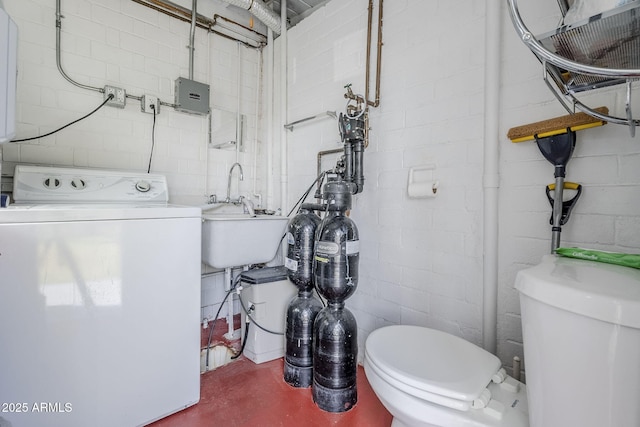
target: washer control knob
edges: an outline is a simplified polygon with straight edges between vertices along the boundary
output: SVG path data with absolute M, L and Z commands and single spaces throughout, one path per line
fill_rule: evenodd
M 57 189 L 61 184 L 60 180 L 57 178 L 46 178 L 43 182 L 44 187 L 48 189 Z
M 71 181 L 71 186 L 75 189 L 76 189 L 80 190 L 85 188 L 86 187 L 86 183 L 83 179 L 79 178 L 73 178 Z
M 136 181 L 135 188 L 140 192 L 148 192 L 151 188 L 151 184 L 147 181 L 141 180 L 137 182 Z

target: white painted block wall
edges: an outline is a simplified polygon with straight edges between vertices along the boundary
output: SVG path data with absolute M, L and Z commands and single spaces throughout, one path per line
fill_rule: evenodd
M 246 117 L 245 140 L 246 151 L 236 156 L 235 150 L 219 150 L 208 148 L 208 123 L 205 117 L 178 112 L 171 107 L 161 106 L 155 125 L 155 144 L 151 171 L 168 176 L 171 203 L 202 205 L 210 193 L 224 199 L 229 168 L 237 159 L 244 167 L 244 181 L 232 180 L 232 198 L 240 194 L 251 198 L 254 191 L 265 194 L 265 168 L 254 153 L 263 151 L 259 130 L 262 104 L 256 105 L 261 59 L 259 51 L 239 46 L 236 42 L 196 29 L 194 79 L 210 85 L 211 108 L 235 113 L 238 108 Z M 62 42 L 61 63 L 66 73 L 78 83 L 102 88 L 106 84 L 124 88 L 128 94 L 157 96 L 163 102 L 174 103 L 174 79 L 188 76 L 190 23 L 180 21 L 128 0 L 70 0 L 62 2 Z M 17 126 L 17 138 L 25 138 L 49 132 L 87 114 L 102 102 L 103 94 L 71 85 L 57 70 L 55 47 L 55 2 L 44 0 L 7 0 L 3 4 L 19 27 Z M 147 170 L 152 142 L 153 115 L 140 112 L 140 102 L 128 98 L 125 109 L 104 107 L 90 117 L 54 135 L 30 142 L 2 145 L 1 151 L 3 182 L 10 183 L 14 165 L 19 163 L 142 171 Z M 223 275 L 219 273 L 203 279 L 202 318 L 212 318 L 224 296 Z M 200 1 L 198 12 L 211 18 L 215 12 L 248 25 L 248 15 L 242 15 L 220 2 Z M 192 1 L 181 0 L 175 2 L 190 10 Z M 240 101 L 238 105 L 238 81 L 240 85 Z
M 371 143 L 365 154 L 365 191 L 356 197 L 351 215 L 359 227 L 361 243 L 360 279 L 358 290 L 346 303 L 356 316 L 359 326 L 360 358 L 367 334 L 385 324 L 413 324 L 439 328 L 482 345 L 482 183 L 484 75 L 485 1 L 385 1 L 381 107 L 371 110 Z M 498 354 L 504 364 L 510 366 L 513 355 L 523 356 L 518 293 L 512 288 L 517 270 L 536 264 L 550 248 L 550 207 L 543 188 L 553 181 L 553 169 L 533 143 L 512 144 L 505 136 L 509 128 L 566 114 L 541 80 L 541 67 L 529 50 L 518 40 L 503 3 L 500 140 Z M 585 191 L 563 233 L 563 244 L 626 252 L 640 252 L 640 142 L 623 127 L 611 125 L 578 133 L 578 144 L 567 169 L 567 179 L 581 183 Z M 343 86 L 351 82 L 356 93 L 364 92 L 364 73 L 367 1 L 333 1 L 289 31 L 289 112 L 291 121 L 328 110 L 344 110 Z M 294 130 L 289 137 L 290 205 L 315 177 L 315 152 L 339 147 L 335 122 L 328 120 Z M 409 168 L 434 161 L 441 189 L 435 199 L 409 200 L 406 189 Z M 518 1 L 532 31 L 539 33 L 553 29 L 560 16 L 556 1 Z M 611 108 L 624 96 L 610 92 L 591 96 L 594 106 L 607 105 Z M 335 162 L 327 159 L 325 169 Z
M 583 192 L 573 211 L 569 223 L 563 227 L 561 245 L 582 247 L 611 251 L 640 253 L 640 139 L 630 137 L 629 129 L 623 126 L 608 124 L 602 127 L 577 132 L 577 142 L 573 155 L 566 168 L 566 180 L 582 184 Z M 545 186 L 554 182 L 553 166 L 544 159 L 533 142 L 514 144 L 505 139 L 501 142 L 500 235 L 498 329 L 498 355 L 507 364 L 515 354 L 522 357 L 522 339 L 518 294 L 513 285 L 517 271 L 538 263 L 542 255 L 550 252 L 551 227 L 549 223 L 551 209 L 545 193 Z M 503 15 L 503 53 L 501 108 L 501 135 L 505 135 L 509 128 L 567 114 L 543 83 L 541 65 L 523 43 L 518 40 L 505 7 Z M 554 29 L 560 17 L 556 1 L 533 2 L 521 0 L 521 13 L 533 33 L 540 34 Z M 625 87 L 618 87 L 584 95 L 580 98 L 592 107 L 607 106 L 614 115 L 624 116 Z M 635 112 L 639 111 L 640 105 L 636 100 L 633 104 Z
M 367 333 L 386 324 L 413 324 L 434 327 L 463 337 L 477 344 L 482 343 L 482 179 L 484 3 L 475 1 L 385 1 L 384 16 L 384 39 L 380 107 L 371 110 L 371 142 L 365 153 L 365 191 L 356 196 L 351 214 L 359 229 L 361 245 L 359 285 L 357 291 L 345 304 L 357 316 L 361 358 Z M 345 111 L 344 86 L 350 82 L 355 93 L 364 93 L 367 17 L 367 0 L 345 2 L 333 1 L 292 29 L 289 34 L 289 113 L 292 121 L 328 110 Z M 335 120 L 325 120 L 297 128 L 289 136 L 290 175 L 291 179 L 289 200 L 292 204 L 315 177 L 315 156 L 318 151 L 340 147 Z M 435 199 L 409 199 L 406 191 L 409 169 L 434 162 L 441 189 Z M 322 166 L 333 167 L 336 156 Z
M 469 0 L 396 0 L 385 2 L 381 106 L 371 112 L 371 143 L 365 154 L 365 192 L 355 197 L 352 215 L 359 228 L 362 245 L 359 288 L 346 304 L 358 318 L 360 349 L 368 333 L 382 325 L 399 323 L 427 325 L 482 343 L 482 152 L 484 121 L 484 2 Z M 517 270 L 536 263 L 549 250 L 549 209 L 543 187 L 554 179 L 552 169 L 531 143 L 514 145 L 505 138 L 508 128 L 565 114 L 541 81 L 539 64 L 515 35 L 503 4 L 500 146 L 500 219 L 498 334 L 498 354 L 505 364 L 523 352 L 518 297 L 512 286 Z M 62 65 L 73 78 L 96 86 L 117 85 L 136 95 L 148 93 L 172 102 L 174 78 L 187 75 L 188 26 L 126 0 L 65 0 Z M 568 166 L 568 179 L 584 184 L 584 193 L 563 233 L 566 244 L 640 253 L 640 142 L 621 127 L 609 125 L 579 133 L 576 151 Z M 333 1 L 290 30 L 289 43 L 288 120 L 292 121 L 325 111 L 344 110 L 343 86 L 351 82 L 356 93 L 363 93 L 367 6 L 366 0 Z M 74 87 L 60 76 L 55 65 L 55 3 L 47 0 L 4 0 L 5 7 L 20 27 L 18 102 L 19 138 L 49 131 L 85 114 L 101 102 L 101 95 Z M 152 116 L 140 113 L 138 104 L 130 101 L 124 110 L 108 108 L 57 135 L 24 145 L 3 145 L 3 173 L 10 174 L 18 162 L 71 166 L 146 170 L 151 140 Z M 157 122 L 153 172 L 167 173 L 173 202 L 200 204 L 207 193 L 225 194 L 229 166 L 235 161 L 235 153 L 208 149 L 206 120 L 163 108 Z M 197 31 L 195 79 L 212 84 L 212 106 L 231 111 L 236 109 L 237 44 Z M 340 147 L 335 121 L 326 119 L 289 132 L 289 207 L 315 178 L 316 152 Z M 264 120 L 254 109 L 259 55 L 243 49 L 241 108 L 248 117 L 248 151 L 238 158 L 243 165 L 252 165 L 257 145 L 257 190 L 265 193 Z M 409 168 L 434 161 L 441 186 L 436 199 L 410 200 L 405 192 Z M 553 28 L 559 17 L 555 0 L 520 0 L 522 11 L 537 31 Z M 203 317 L 212 315 L 223 296 L 221 274 L 203 280 Z M 252 193 L 253 167 L 246 167 L 240 193 Z M 596 97 L 595 104 L 611 106 L 622 97 L 614 92 Z M 279 176 L 279 153 L 275 153 L 273 174 Z M 332 167 L 336 156 L 326 158 L 323 168 Z M 276 122 L 276 136 L 282 123 Z
M 189 55 L 188 51 L 190 23 L 180 21 L 131 1 L 75 0 L 62 2 L 62 45 L 61 62 L 66 74 L 79 83 L 100 88 L 107 84 L 124 88 L 129 95 L 140 96 L 146 94 L 159 97 L 162 102 L 174 103 L 174 82 L 179 77 L 188 77 Z M 55 2 L 41 0 L 5 1 L 5 8 L 19 26 L 18 126 L 16 138 L 25 138 L 49 132 L 88 113 L 102 102 L 103 94 L 78 88 L 65 80 L 57 70 L 55 51 Z M 12 174 L 14 163 L 27 163 L 147 171 L 152 141 L 153 115 L 140 112 L 140 102 L 128 98 L 125 110 L 106 106 L 89 118 L 54 135 L 31 142 L 6 145 L 2 148 L 5 174 Z M 172 107 L 162 106 L 155 125 L 155 145 L 151 171 L 168 175 L 171 201 L 177 203 L 203 204 L 207 194 L 225 195 L 228 169 L 236 160 L 235 150 L 214 150 L 208 148 L 208 123 L 206 117 L 177 112 Z M 246 150 L 237 157 L 245 168 L 245 180 L 240 183 L 240 191 L 247 196 L 253 189 L 254 168 L 253 164 L 254 152 L 261 142 L 255 130 L 260 117 L 255 108 L 261 56 L 258 51 L 239 46 L 236 42 L 197 29 L 195 40 L 194 80 L 211 85 L 211 107 L 235 113 L 238 107 L 237 87 L 240 78 L 240 111 L 247 116 L 245 136 Z M 223 3 L 201 2 L 199 12 L 210 17 L 221 8 Z M 233 10 L 223 9 L 226 16 L 233 18 Z M 190 10 L 191 2 L 182 0 L 182 5 Z M 258 175 L 258 187 L 263 185 L 264 178 Z

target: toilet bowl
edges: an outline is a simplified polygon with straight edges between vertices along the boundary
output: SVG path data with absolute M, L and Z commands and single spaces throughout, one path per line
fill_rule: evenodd
M 455 427 L 528 427 L 528 409 L 525 385 L 506 375 L 499 359 L 490 353 L 461 338 L 439 331 L 423 327 L 403 325 L 392 325 L 375 330 L 368 336 L 365 346 L 364 369 L 368 380 L 377 396 L 394 417 L 392 427 L 440 426 Z

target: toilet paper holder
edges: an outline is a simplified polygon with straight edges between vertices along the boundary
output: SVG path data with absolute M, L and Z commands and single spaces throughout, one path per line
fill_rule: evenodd
M 407 191 L 409 198 L 432 198 L 436 196 L 439 188 L 439 182 L 435 177 L 436 164 L 425 164 L 423 165 L 415 166 L 410 168 L 407 187 Z

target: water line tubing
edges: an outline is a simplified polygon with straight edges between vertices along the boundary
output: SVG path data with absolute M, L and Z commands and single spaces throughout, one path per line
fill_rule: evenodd
M 498 274 L 498 222 L 499 218 L 498 205 L 499 179 L 499 125 L 500 103 L 499 93 L 500 87 L 500 39 L 502 23 L 501 18 L 501 3 L 496 1 L 487 1 L 485 8 L 486 19 L 485 24 L 485 109 L 483 180 L 483 188 L 484 192 L 483 205 L 483 322 L 482 330 L 484 350 L 496 354 Z

